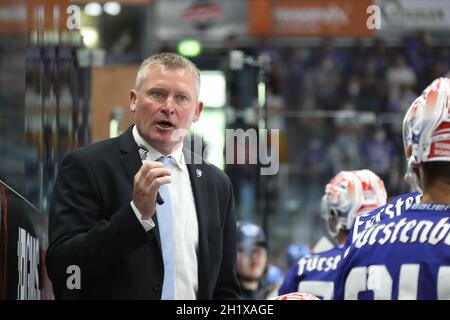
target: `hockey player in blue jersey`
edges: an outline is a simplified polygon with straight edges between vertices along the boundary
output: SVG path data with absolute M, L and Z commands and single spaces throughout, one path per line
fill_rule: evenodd
M 361 228 L 347 248 L 339 265 L 335 282 L 335 299 L 450 299 L 450 116 L 449 112 L 450 102 L 450 79 L 439 77 L 413 103 L 405 116 L 403 123 L 403 138 L 408 167 L 406 177 L 410 185 L 422 193 L 422 197 L 412 201 L 410 207 L 400 206 L 400 212 L 387 219 L 380 219 L 367 228 Z
M 383 183 L 379 177 L 369 170 L 360 170 L 356 171 L 342 171 L 331 180 L 326 186 L 321 205 L 321 215 L 326 221 L 329 233 L 340 245 L 330 250 L 301 258 L 295 266 L 289 270 L 279 291 L 280 295 L 298 291 L 309 293 L 328 300 L 332 298 L 334 287 L 334 272 L 341 258 L 342 246 L 346 242 L 348 231 L 357 215 L 370 211 L 386 203 L 386 191 Z

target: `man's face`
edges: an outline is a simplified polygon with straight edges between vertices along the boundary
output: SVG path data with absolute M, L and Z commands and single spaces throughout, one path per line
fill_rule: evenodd
M 198 91 L 196 78 L 191 70 L 187 69 L 170 69 L 163 66 L 152 65 L 148 69 L 147 77 L 142 82 L 139 89 L 130 91 L 130 108 L 131 112 L 135 113 L 135 120 L 138 131 L 143 138 L 153 147 L 164 154 L 169 154 L 181 143 L 186 131 L 189 129 L 193 121 L 197 121 L 203 108 L 203 104 L 197 100 Z
M 239 275 L 242 279 L 256 281 L 260 279 L 263 275 L 267 264 L 267 250 L 263 245 L 256 244 L 249 250 L 238 250 L 237 255 L 237 271 Z

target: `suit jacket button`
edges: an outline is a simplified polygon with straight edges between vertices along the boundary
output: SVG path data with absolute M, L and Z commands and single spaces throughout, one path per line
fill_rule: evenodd
M 153 286 L 154 291 L 161 291 L 162 289 L 162 284 L 160 283 L 158 283 Z

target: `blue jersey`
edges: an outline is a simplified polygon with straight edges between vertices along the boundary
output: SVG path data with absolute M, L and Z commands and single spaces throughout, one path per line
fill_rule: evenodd
M 384 205 L 366 214 L 362 215 L 356 217 L 348 236 L 347 244 L 348 246 L 348 242 L 354 242 L 360 232 L 366 229 L 375 224 L 387 219 L 400 216 L 403 212 L 411 207 L 415 203 L 421 202 L 420 201 L 422 194 L 417 192 L 405 194 L 396 197 Z
M 355 239 L 346 249 L 336 272 L 335 287 L 335 299 L 450 299 L 450 205 L 444 205 L 415 203 L 408 209 L 403 209 L 401 213 L 389 219 L 383 219 L 358 233 Z
M 332 299 L 334 289 L 333 274 L 336 270 L 339 260 L 341 259 L 342 247 L 336 247 L 318 254 L 311 255 L 301 258 L 295 266 L 290 269 L 286 275 L 283 283 L 279 290 L 279 295 L 298 291 L 312 294 L 320 298 L 328 300 Z

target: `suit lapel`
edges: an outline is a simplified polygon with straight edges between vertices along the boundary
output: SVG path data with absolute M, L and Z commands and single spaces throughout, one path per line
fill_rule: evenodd
M 131 127 L 119 137 L 121 154 L 121 159 L 122 163 L 131 183 L 134 184 L 134 176 L 139 170 L 142 165 L 142 162 L 139 156 L 139 149 L 137 145 L 134 140 L 132 133 L 132 127 Z
M 187 164 L 191 184 L 194 198 L 198 222 L 199 236 L 198 263 L 198 299 L 208 299 L 208 275 L 209 257 L 208 234 L 209 217 L 208 212 L 209 207 L 207 193 L 208 195 L 207 177 L 204 175 L 203 164 L 196 164 L 197 161 L 192 160 L 196 156 L 186 149 L 183 150 L 185 156 L 186 162 L 192 164 Z M 198 157 L 197 160 L 202 158 Z
M 127 174 L 132 185 L 134 185 L 134 176 L 139 170 L 142 165 L 142 162 L 139 156 L 139 148 L 135 141 L 132 132 L 133 125 L 119 137 L 120 148 L 121 152 L 121 161 L 124 168 Z M 156 226 L 148 233 L 153 233 L 160 249 L 161 249 L 161 244 L 158 225 L 156 213 L 152 218 Z

